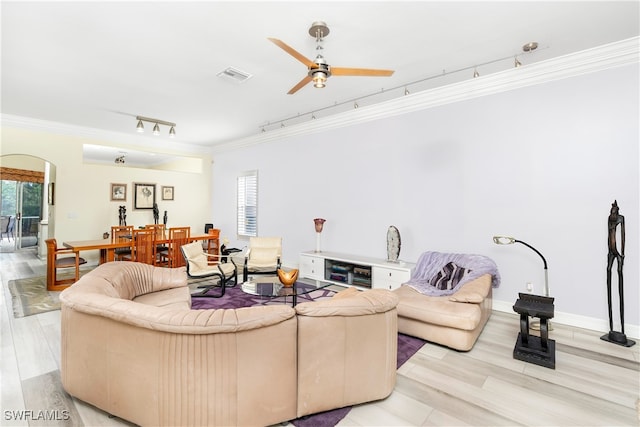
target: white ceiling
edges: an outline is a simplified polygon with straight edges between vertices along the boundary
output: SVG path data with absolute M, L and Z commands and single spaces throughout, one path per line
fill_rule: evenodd
M 405 87 L 412 92 L 472 77 L 474 67 L 482 75 L 513 67 L 515 55 L 525 65 L 639 35 L 639 1 L 540 2 L 507 1 L 319 2 L 315 1 L 279 2 L 264 1 L 136 2 L 61 2 L 1 1 L 2 34 L 2 114 L 54 122 L 136 137 L 135 116 L 139 115 L 176 123 L 177 138 L 170 140 L 165 126 L 156 142 L 204 148 L 253 135 L 299 116 L 319 117 L 340 112 L 357 102 L 361 108 L 404 91 Z M 333 66 L 395 69 L 393 77 L 330 77 L 325 89 L 315 89 L 310 84 L 291 96 L 286 92 L 306 75 L 305 66 L 266 39 L 277 37 L 310 59 L 315 57 L 315 40 L 307 33 L 312 21 L 325 20 L 331 31 L 324 44 L 324 57 Z M 251 79 L 239 84 L 216 76 L 229 66 L 251 74 Z M 524 54 L 521 47 L 532 40 L 541 46 L 533 53 Z M 152 124 L 145 123 L 146 133 L 138 138 L 150 139 Z

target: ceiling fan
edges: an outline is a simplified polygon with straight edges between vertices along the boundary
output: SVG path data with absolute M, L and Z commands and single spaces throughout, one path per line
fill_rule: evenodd
M 390 76 L 395 72 L 392 70 L 355 68 L 337 67 L 331 67 L 325 60 L 321 53 L 323 38 L 329 34 L 329 29 L 325 23 L 321 21 L 313 22 L 308 33 L 316 39 L 316 43 L 317 57 L 312 61 L 285 43 L 278 39 L 274 38 L 267 38 L 272 42 L 301 62 L 308 67 L 308 74 L 297 84 L 293 88 L 289 90 L 288 94 L 293 94 L 313 80 L 314 87 L 319 88 L 325 87 L 326 81 L 331 75 L 340 76 L 364 76 L 385 77 Z

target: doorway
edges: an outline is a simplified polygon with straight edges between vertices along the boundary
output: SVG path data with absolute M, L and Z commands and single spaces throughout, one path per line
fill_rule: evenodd
M 6 240 L 8 250 L 16 250 L 37 247 L 38 243 L 38 226 L 42 216 L 42 205 L 43 185 L 42 183 L 1 180 L 0 187 L 2 194 L 2 202 L 0 210 L 0 216 L 4 219 L 2 224 L 6 223 L 6 227 L 2 231 L 2 245 L 4 250 Z
M 45 236 L 40 236 L 41 220 L 47 217 L 45 178 L 49 168 L 47 162 L 36 157 L 19 155 L 0 156 L 2 163 L 0 170 L 0 252 L 11 252 L 19 250 L 38 250 L 39 240 L 49 238 Z

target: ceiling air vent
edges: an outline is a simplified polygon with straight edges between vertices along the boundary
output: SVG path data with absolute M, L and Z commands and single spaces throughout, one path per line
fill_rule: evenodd
M 232 67 L 229 67 L 224 70 L 218 73 L 217 76 L 228 80 L 237 83 L 241 83 L 247 80 L 253 76 L 248 73 L 244 72 Z

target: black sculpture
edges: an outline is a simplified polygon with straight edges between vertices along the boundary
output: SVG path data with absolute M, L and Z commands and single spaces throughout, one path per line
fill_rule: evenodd
M 122 226 L 126 226 L 126 207 L 122 205 L 123 206 L 119 206 L 119 225 Z
M 157 203 L 154 203 L 153 206 L 153 210 L 154 224 L 156 224 L 156 226 L 159 222 L 159 209 Z
M 165 229 L 168 221 L 168 215 L 166 209 L 164 212 L 163 219 L 163 224 L 165 225 Z
M 608 308 L 610 332 L 604 335 L 600 339 L 610 342 L 628 347 L 634 346 L 635 341 L 627 339 L 624 330 L 624 307 L 623 284 L 623 273 L 625 242 L 625 229 L 624 216 L 619 214 L 619 208 L 616 200 L 614 200 L 610 212 L 608 219 L 608 246 L 607 269 L 607 286 Z M 617 264 L 619 304 L 621 331 L 613 331 L 613 325 L 612 294 L 612 267 L 615 260 Z M 621 238 L 620 250 L 619 251 L 616 236 L 619 226 Z

